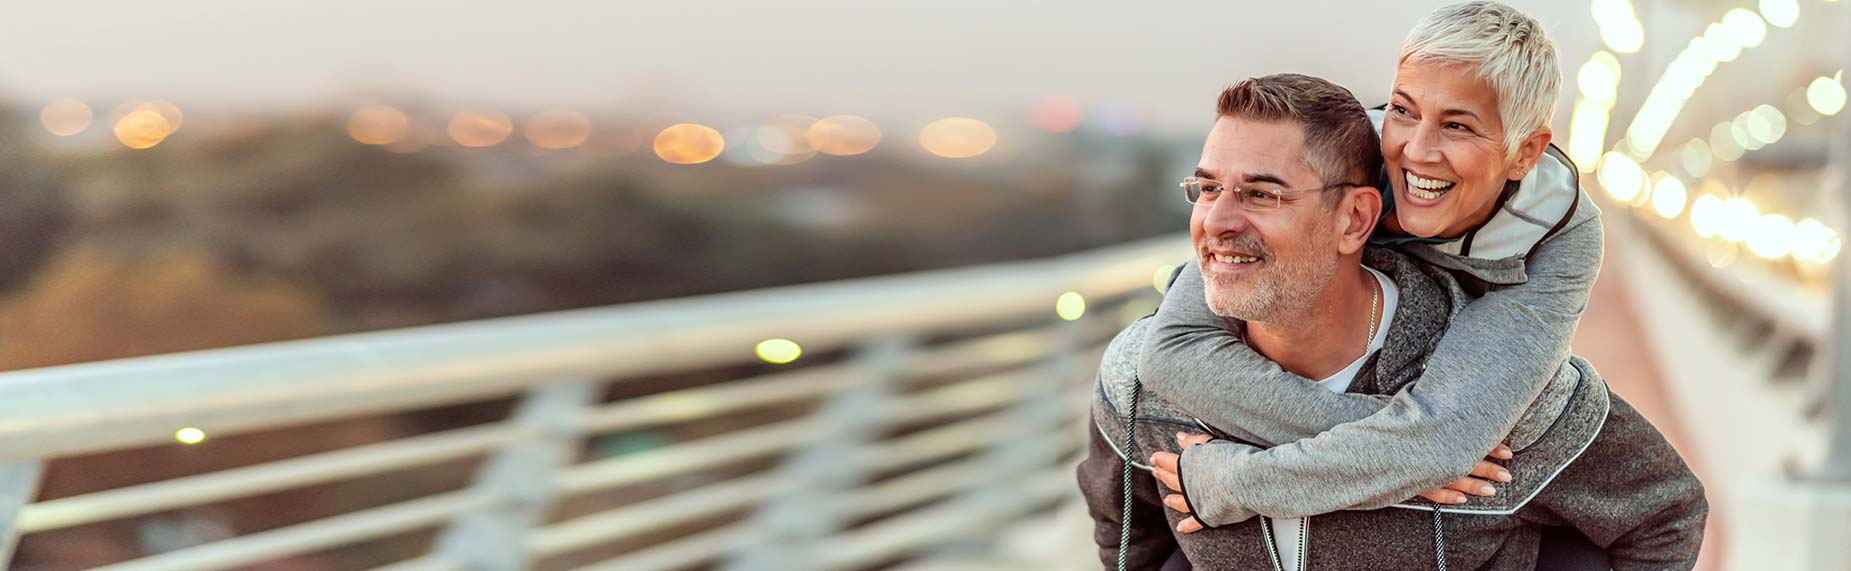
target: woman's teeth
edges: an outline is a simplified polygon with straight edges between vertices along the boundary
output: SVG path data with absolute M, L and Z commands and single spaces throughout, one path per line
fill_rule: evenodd
M 1256 257 L 1242 256 L 1232 256 L 1216 254 L 1213 256 L 1218 261 L 1225 263 L 1251 263 L 1260 260 Z
M 1404 173 L 1410 194 L 1418 198 L 1430 200 L 1438 198 L 1447 191 L 1454 187 L 1456 183 L 1448 181 L 1422 178 L 1410 173 Z

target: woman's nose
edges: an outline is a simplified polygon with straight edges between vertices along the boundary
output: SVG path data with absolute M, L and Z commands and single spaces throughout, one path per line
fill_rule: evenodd
M 1402 155 L 1408 160 L 1423 163 L 1437 163 L 1440 159 L 1439 147 L 1437 139 L 1437 128 L 1432 126 L 1423 124 L 1416 128 L 1404 146 Z

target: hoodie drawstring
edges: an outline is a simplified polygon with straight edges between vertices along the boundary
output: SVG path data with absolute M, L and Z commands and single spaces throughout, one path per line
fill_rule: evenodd
M 1434 516 L 1434 530 L 1435 538 L 1437 571 L 1446 571 L 1447 567 L 1444 546 L 1444 542 L 1442 520 L 1442 512 L 1436 503 L 1433 510 Z
M 1127 557 L 1130 538 L 1132 502 L 1132 492 L 1130 480 L 1133 467 L 1131 457 L 1134 440 L 1134 429 L 1141 392 L 1141 383 L 1134 380 L 1132 388 L 1128 418 L 1125 424 L 1125 445 L 1123 449 L 1125 454 L 1121 482 L 1123 509 L 1121 520 L 1121 534 L 1118 554 L 1117 571 L 1127 570 Z

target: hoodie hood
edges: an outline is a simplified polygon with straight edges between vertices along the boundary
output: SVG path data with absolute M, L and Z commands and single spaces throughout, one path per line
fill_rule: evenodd
M 1425 262 L 1461 272 L 1490 284 L 1509 285 L 1525 283 L 1528 279 L 1525 261 L 1540 244 L 1567 230 L 1598 219 L 1601 210 L 1579 186 L 1580 170 L 1560 148 L 1551 143 L 1532 170 L 1512 188 L 1489 220 L 1460 239 L 1442 240 L 1379 236 L 1380 244 L 1398 246 L 1411 255 Z M 1367 111 L 1379 134 L 1385 114 L 1382 109 Z M 1393 193 L 1384 191 L 1384 199 L 1391 204 L 1383 215 L 1391 215 Z

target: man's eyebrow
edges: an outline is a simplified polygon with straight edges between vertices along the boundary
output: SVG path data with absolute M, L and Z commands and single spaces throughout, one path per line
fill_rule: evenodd
M 1215 180 L 1214 175 L 1205 169 L 1197 167 L 1194 172 L 1194 176 L 1199 179 L 1211 180 Z
M 1286 182 L 1280 177 L 1275 175 L 1263 173 L 1255 173 L 1245 175 L 1242 180 L 1247 183 L 1269 183 L 1283 187 L 1287 186 Z

